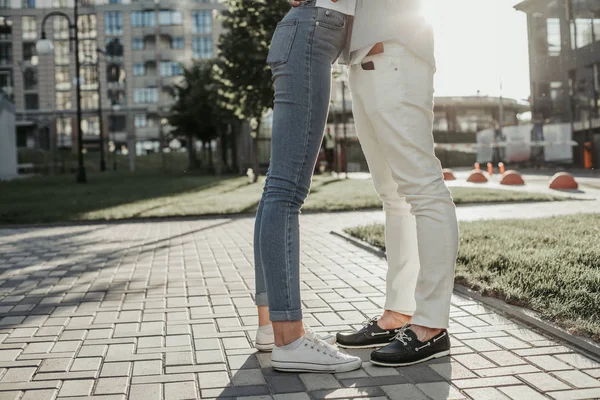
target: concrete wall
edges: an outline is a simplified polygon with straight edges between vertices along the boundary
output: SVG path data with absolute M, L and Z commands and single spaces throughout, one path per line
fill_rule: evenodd
M 0 180 L 13 178 L 17 176 L 17 154 L 16 139 L 15 116 L 15 110 L 14 106 L 2 92 L 0 92 Z

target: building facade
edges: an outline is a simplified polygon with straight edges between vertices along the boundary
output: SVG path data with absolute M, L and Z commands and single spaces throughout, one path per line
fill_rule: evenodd
M 573 132 L 573 139 L 579 143 L 574 149 L 574 161 L 577 166 L 596 167 L 600 166 L 600 2 L 595 0 L 525 0 L 514 7 L 527 14 L 528 26 L 533 121 L 547 123 L 571 123 Z
M 0 127 L 3 127 L 0 130 L 0 180 L 11 179 L 17 176 L 17 153 L 15 129 L 15 123 L 14 106 L 5 93 L 0 89 Z
M 215 17 L 222 7 L 217 0 L 77 0 L 79 8 L 78 26 L 79 42 L 81 102 L 83 113 L 83 142 L 88 152 L 99 149 L 99 134 L 102 125 L 106 143 L 112 148 L 135 150 L 137 154 L 156 151 L 165 146 L 169 130 L 165 115 L 173 101 L 170 88 L 182 76 L 183 66 L 197 59 L 209 59 L 214 57 L 221 28 Z M 17 138 L 19 147 L 38 148 L 49 150 L 56 148 L 75 149 L 78 127 L 75 114 L 76 100 L 74 49 L 69 39 L 69 29 L 67 19 L 56 16 L 49 18 L 44 29 L 46 36 L 54 42 L 54 55 L 37 55 L 35 45 L 41 34 L 42 18 L 53 11 L 64 12 L 73 21 L 74 0 L 0 0 L 0 87 L 15 102 L 18 128 Z M 99 104 L 101 108 L 102 122 L 99 117 Z

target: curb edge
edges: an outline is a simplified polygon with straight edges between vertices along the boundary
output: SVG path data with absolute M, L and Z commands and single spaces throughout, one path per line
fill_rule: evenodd
M 467 297 L 480 302 L 489 307 L 527 326 L 534 328 L 562 341 L 591 358 L 596 362 L 600 362 L 600 346 L 589 339 L 579 336 L 575 336 L 570 334 L 564 329 L 556 325 L 541 319 L 537 313 L 531 310 L 508 304 L 500 299 L 484 296 L 477 292 L 463 285 L 454 284 L 454 292 L 464 297 Z M 339 231 L 330 231 L 332 235 L 336 236 L 381 258 L 386 258 L 385 252 L 374 246 L 361 240 Z

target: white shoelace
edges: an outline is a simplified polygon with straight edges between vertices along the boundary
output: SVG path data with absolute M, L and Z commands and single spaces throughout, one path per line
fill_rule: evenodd
M 369 326 L 372 326 L 380 317 L 381 316 L 376 316 L 362 323 L 362 326 L 365 328 Z
M 412 341 L 412 338 L 411 337 L 407 335 L 406 330 L 409 329 L 405 326 L 406 327 L 401 328 L 397 335 L 393 338 L 396 340 L 400 341 L 402 344 L 407 345 L 408 343 L 406 342 L 411 341 Z
M 340 354 L 338 350 L 324 341 L 319 338 L 316 333 L 309 328 L 307 329 L 305 328 L 306 333 L 306 337 L 311 343 L 312 341 L 311 349 L 315 349 L 319 352 L 339 360 L 340 359 Z M 304 346 L 309 346 L 306 342 Z

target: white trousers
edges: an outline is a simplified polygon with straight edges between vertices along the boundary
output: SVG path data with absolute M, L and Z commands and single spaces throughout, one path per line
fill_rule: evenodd
M 411 315 L 413 324 L 433 328 L 447 328 L 449 323 L 450 301 L 453 289 L 455 264 L 459 237 L 455 206 L 444 181 L 440 161 L 435 157 L 432 131 L 433 119 L 433 67 L 396 42 L 384 42 L 384 53 L 367 57 L 362 63 L 373 62 L 375 70 L 365 70 L 360 64 L 351 66 L 349 70 L 353 104 L 353 112 L 358 136 L 372 175 L 375 188 L 382 202 L 386 216 L 386 242 L 388 265 L 385 309 Z

